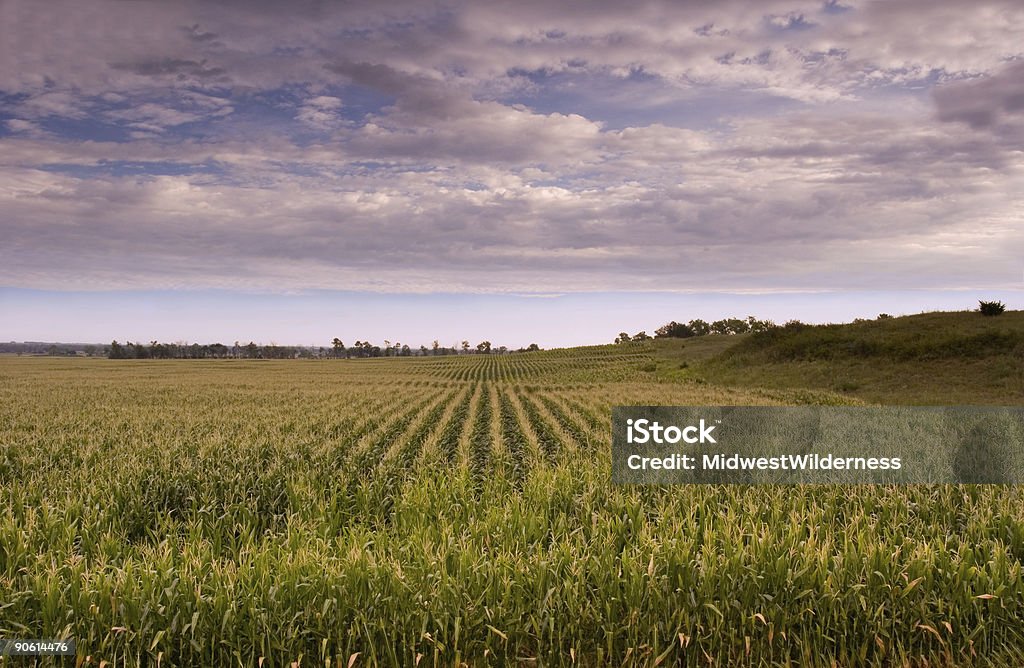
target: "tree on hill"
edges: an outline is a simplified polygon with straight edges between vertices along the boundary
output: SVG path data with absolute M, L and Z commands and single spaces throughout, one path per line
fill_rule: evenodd
M 998 316 L 1005 312 L 1005 305 L 1000 301 L 983 301 L 979 300 L 979 306 L 978 311 L 985 316 Z
M 726 335 L 731 335 L 765 331 L 776 327 L 775 323 L 769 320 L 761 320 L 749 315 L 746 319 L 734 318 L 722 319 L 709 323 L 701 319 L 695 319 L 686 324 L 672 321 L 656 330 L 656 338 L 686 338 L 711 334 Z
M 711 333 L 711 325 L 707 322 L 701 319 L 694 319 L 689 322 L 688 326 L 693 332 L 695 336 L 704 336 Z
M 672 321 L 655 330 L 655 338 L 689 338 L 695 336 L 693 329 L 688 325 Z

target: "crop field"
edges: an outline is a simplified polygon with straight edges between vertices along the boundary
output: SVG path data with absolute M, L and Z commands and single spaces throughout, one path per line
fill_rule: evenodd
M 632 345 L 517 354 L 369 360 L 209 361 L 0 358 L 0 638 L 75 638 L 79 665 L 245 666 L 480 665 L 841 665 L 1024 665 L 1024 489 L 1004 486 L 725 486 L 621 487 L 610 484 L 610 407 L 627 404 L 778 404 L 857 401 L 826 392 L 721 388 L 708 381 L 667 381 L 659 376 L 651 346 Z M 43 665 L 72 665 L 59 657 Z

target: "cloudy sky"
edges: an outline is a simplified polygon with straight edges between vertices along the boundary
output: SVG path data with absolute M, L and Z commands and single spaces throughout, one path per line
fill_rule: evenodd
M 743 315 L 814 321 L 975 306 L 978 298 L 1003 298 L 1015 309 L 1024 291 L 1024 3 L 1008 2 L 731 0 L 715 2 L 425 2 L 0 0 L 0 340 L 248 340 L 322 344 L 335 336 L 424 342 L 480 336 L 506 345 L 588 343 L 679 319 Z

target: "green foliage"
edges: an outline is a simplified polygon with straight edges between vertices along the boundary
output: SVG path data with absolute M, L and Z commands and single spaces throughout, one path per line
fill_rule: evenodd
M 985 316 L 997 316 L 1003 314 L 1005 311 L 1005 305 L 1000 301 L 979 301 L 979 312 Z
M 655 334 L 656 338 L 689 338 L 696 335 L 693 329 L 688 325 L 679 323 L 675 321 L 671 322 L 657 329 Z
M 726 352 L 725 356 L 740 356 L 755 353 L 774 361 L 825 360 L 874 357 L 898 361 L 977 357 L 1013 350 L 1018 346 L 1024 345 L 1024 330 L 1003 330 L 987 329 L 971 332 L 914 331 L 898 332 L 893 336 L 887 336 L 886 331 L 857 329 L 849 325 L 807 325 L 794 320 L 784 326 L 758 333 Z
M 736 335 L 764 331 L 775 327 L 773 322 L 766 320 L 759 320 L 753 316 L 749 316 L 745 319 L 730 318 L 708 323 L 700 319 L 696 319 L 684 324 L 673 321 L 664 325 L 656 330 L 656 338 L 687 338 L 712 334 L 727 335 Z
M 933 313 L 852 323 L 845 325 L 809 325 L 793 321 L 780 328 L 751 334 L 715 352 L 714 359 L 702 359 L 701 365 L 691 371 L 724 383 L 748 387 L 815 388 L 846 393 L 871 401 L 904 403 L 975 404 L 1017 404 L 1024 400 L 1024 312 L 1008 312 L 995 321 L 966 312 L 956 313 Z M 660 351 L 665 360 L 676 360 L 668 351 Z

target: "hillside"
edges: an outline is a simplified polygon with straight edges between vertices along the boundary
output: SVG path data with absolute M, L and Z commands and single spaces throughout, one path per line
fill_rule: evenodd
M 709 340 L 657 341 L 655 350 L 661 376 L 679 379 L 694 378 L 722 385 L 773 388 L 807 388 L 837 392 L 878 403 L 931 404 L 1024 404 L 1024 312 L 1017 311 L 986 318 L 975 312 L 944 312 L 835 325 L 794 325 L 744 337 L 705 337 Z

